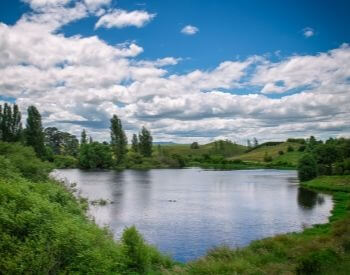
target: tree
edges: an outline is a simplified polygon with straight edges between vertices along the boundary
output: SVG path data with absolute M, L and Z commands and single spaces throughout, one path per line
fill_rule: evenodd
M 134 152 L 138 152 L 139 150 L 139 143 L 138 138 L 136 134 L 133 134 L 132 141 L 131 150 Z
M 1 105 L 0 106 L 0 140 L 2 140 L 8 142 L 17 142 L 21 140 L 22 132 L 21 114 L 17 105 L 15 103 L 12 108 L 9 104 L 5 103 L 3 109 Z
M 83 144 L 87 144 L 87 136 L 86 131 L 84 128 L 81 134 L 81 138 L 80 143 Z
M 254 146 L 255 147 L 256 147 L 260 144 L 259 143 L 256 137 L 255 136 L 253 140 Z
M 140 153 L 145 157 L 151 157 L 152 153 L 152 145 L 153 139 L 151 134 L 149 130 L 148 130 L 144 127 L 142 127 L 142 129 L 140 133 L 139 134 L 139 145 Z
M 308 153 L 306 155 L 305 153 L 299 161 L 298 168 L 298 175 L 300 180 L 303 181 L 307 181 L 312 179 L 316 177 L 317 175 L 317 164 L 316 160 L 312 154 Z
M 26 133 L 26 144 L 33 147 L 36 153 L 39 158 L 44 159 L 45 157 L 45 153 L 44 136 L 41 118 L 41 116 L 39 112 L 35 106 L 29 106 L 27 112 L 28 110 L 28 115 L 27 119 L 26 128 L 25 135 Z
M 121 164 L 125 159 L 125 158 L 127 151 L 127 138 L 124 131 L 123 130 L 121 120 L 115 115 L 114 114 L 110 121 L 111 123 L 110 130 L 111 128 L 111 143 L 112 149 L 117 165 Z
M 198 142 L 193 142 L 190 146 L 191 149 L 199 149 L 199 145 Z
M 107 169 L 111 167 L 112 163 L 112 156 L 110 148 L 110 146 L 102 143 L 96 142 L 91 142 L 93 143 L 82 144 L 80 148 L 79 157 L 79 165 L 81 168 L 88 169 L 97 169 L 95 168 L 103 169 Z
M 249 148 L 253 147 L 252 146 L 250 139 L 247 139 L 247 147 Z

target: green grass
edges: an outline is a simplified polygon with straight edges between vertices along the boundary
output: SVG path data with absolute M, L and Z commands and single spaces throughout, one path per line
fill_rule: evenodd
M 215 154 L 215 142 L 214 142 L 203 145 L 199 145 L 199 149 L 192 149 L 190 148 L 190 144 L 176 144 L 162 145 L 161 147 L 165 153 L 170 155 L 177 154 L 181 156 L 200 156 L 206 154 Z M 225 146 L 224 153 L 230 156 L 240 155 L 242 154 L 246 151 L 247 147 L 237 144 L 231 144 L 225 143 Z
M 289 163 L 295 166 L 303 153 L 297 151 L 301 144 L 288 142 L 283 142 L 283 143 L 271 146 L 262 145 L 255 149 L 243 154 L 235 156 L 229 159 L 240 159 L 244 161 L 251 162 L 264 162 L 264 158 L 266 153 L 272 157 L 272 163 L 282 162 Z M 287 152 L 288 146 L 292 146 L 295 151 L 293 152 Z M 285 155 L 279 155 L 279 151 L 283 151 Z

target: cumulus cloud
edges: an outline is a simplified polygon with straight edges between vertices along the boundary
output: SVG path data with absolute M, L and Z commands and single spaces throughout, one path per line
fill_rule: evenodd
M 139 10 L 129 12 L 124 10 L 118 9 L 102 16 L 98 21 L 95 26 L 95 28 L 103 27 L 107 28 L 111 28 L 115 27 L 118 28 L 122 28 L 130 26 L 134 26 L 138 28 L 142 27 L 153 19 L 156 15 L 157 14 L 151 14 L 145 11 Z
M 315 30 L 309 27 L 307 27 L 303 29 L 303 35 L 307 38 L 314 36 L 315 32 L 313 31 Z
M 190 25 L 188 25 L 184 27 L 181 31 L 181 33 L 185 34 L 186 35 L 193 35 L 197 33 L 198 31 L 199 33 L 199 29 L 197 27 Z
M 95 11 L 102 7 L 103 6 L 109 6 L 111 2 L 111 0 L 84 0 L 84 2 L 89 9 L 93 11 Z
M 307 136 L 313 134 L 322 137 L 350 134 L 350 47 L 346 44 L 332 50 L 314 55 L 296 55 L 274 62 L 265 57 L 255 56 L 239 60 L 227 60 L 208 70 L 195 70 L 185 73 L 170 73 L 167 66 L 173 66 L 182 60 L 178 57 L 168 57 L 151 60 L 143 60 L 138 57 L 144 49 L 134 42 L 111 45 L 96 36 L 65 36 L 60 31 L 60 26 L 90 15 L 89 1 L 59 1 L 30 1 L 36 11 L 25 15 L 13 25 L 0 24 L 0 96 L 14 98 L 23 111 L 30 105 L 35 104 L 42 113 L 45 126 L 55 126 L 78 135 L 84 126 L 95 139 L 109 140 L 108 127 L 109 119 L 115 112 L 122 119 L 129 136 L 144 125 L 152 130 L 156 140 L 170 140 L 181 142 L 199 141 L 206 142 L 215 138 L 227 138 L 243 143 L 246 138 L 257 137 L 261 140 L 268 139 L 281 139 L 292 136 Z M 100 0 L 96 10 L 109 2 Z

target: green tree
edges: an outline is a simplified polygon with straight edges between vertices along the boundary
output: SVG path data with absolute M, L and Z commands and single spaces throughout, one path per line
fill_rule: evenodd
M 87 144 L 87 136 L 86 131 L 84 128 L 81 134 L 81 139 L 80 143 L 83 144 Z
M 152 145 L 153 139 L 150 131 L 148 130 L 144 127 L 142 127 L 142 129 L 140 133 L 139 134 L 139 145 L 140 153 L 145 157 L 151 157 L 152 153 Z
M 15 103 L 12 108 L 9 104 L 5 103 L 3 108 L 0 104 L 0 140 L 8 142 L 17 142 L 21 140 L 22 131 L 21 114 L 17 105 Z
M 317 176 L 317 163 L 315 158 L 312 154 L 308 153 L 306 155 L 305 153 L 299 161 L 298 168 L 298 175 L 300 180 L 303 181 L 311 180 Z
M 254 137 L 253 141 L 254 147 L 256 147 L 260 144 L 259 143 L 256 137 Z
M 193 142 L 190 146 L 191 149 L 199 149 L 199 145 L 198 142 Z
M 123 130 L 121 120 L 115 115 L 114 114 L 110 121 L 111 123 L 110 130 L 111 128 L 111 144 L 113 152 L 117 165 L 118 165 L 124 162 L 127 151 L 127 138 L 124 131 Z
M 132 140 L 131 149 L 133 152 L 138 152 L 139 150 L 139 143 L 138 138 L 136 134 L 133 134 Z
M 36 153 L 39 158 L 43 159 L 45 158 L 45 154 L 44 135 L 42 124 L 41 116 L 39 112 L 35 106 L 29 106 L 28 109 L 28 114 L 25 133 L 26 135 L 26 144 L 33 147 Z
M 83 144 L 81 145 L 79 155 L 79 165 L 81 168 L 88 169 L 107 169 L 111 167 L 112 163 L 112 155 L 109 144 L 104 144 L 97 142 L 91 142 L 93 143 Z

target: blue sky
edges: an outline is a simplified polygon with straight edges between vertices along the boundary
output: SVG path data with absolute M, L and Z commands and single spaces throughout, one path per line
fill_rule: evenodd
M 4 76 L 0 81 L 0 101 L 16 101 L 24 109 L 31 104 L 37 104 L 43 111 L 46 125 L 55 125 L 78 134 L 82 125 L 89 126 L 91 134 L 102 140 L 106 136 L 109 112 L 117 112 L 125 121 L 127 131 L 129 135 L 143 125 L 150 128 L 158 140 L 189 141 L 194 138 L 203 142 L 218 138 L 228 138 L 241 142 L 256 135 L 261 139 L 282 139 L 290 135 L 306 136 L 312 133 L 321 137 L 345 135 L 349 133 L 346 103 L 348 99 L 350 78 L 348 60 L 350 33 L 349 1 L 269 1 L 159 0 L 143 1 L 121 0 L 117 1 L 103 0 L 3 0 L 0 4 L 0 22 L 4 23 L 1 33 L 7 38 L 0 43 L 0 54 L 6 57 L 0 67 Z M 327 107 L 324 103 L 345 96 L 339 106 Z M 57 97 L 71 95 L 70 102 L 58 102 Z M 21 75 L 18 82 L 10 81 L 5 76 Z M 54 115 L 46 104 L 50 104 L 62 115 Z M 182 32 L 185 27 L 198 30 L 191 34 Z M 289 121 L 281 126 L 278 122 L 278 118 Z M 118 72 L 113 78 L 113 71 Z

